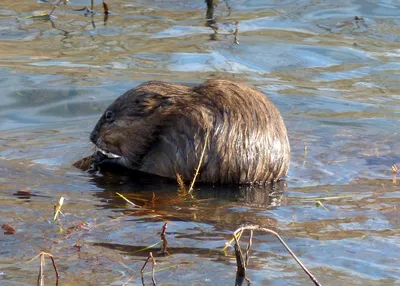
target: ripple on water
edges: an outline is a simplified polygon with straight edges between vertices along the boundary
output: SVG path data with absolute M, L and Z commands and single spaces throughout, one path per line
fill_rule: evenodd
M 204 0 L 138 1 L 107 0 L 111 13 L 105 23 L 101 0 L 95 0 L 95 14 L 90 18 L 75 10 L 89 5 L 87 0 L 77 0 L 56 8 L 52 22 L 25 17 L 40 11 L 49 11 L 54 4 L 39 1 L 3 0 L 0 15 L 0 193 L 2 220 L 15 226 L 17 231 L 13 236 L 0 234 L 0 283 L 36 284 L 38 261 L 25 263 L 42 250 L 54 253 L 61 272 L 61 284 L 82 285 L 108 285 L 141 282 L 138 273 L 150 250 L 157 257 L 156 280 L 165 284 L 223 285 L 233 283 L 236 269 L 232 247 L 227 248 L 227 257 L 221 250 L 230 239 L 233 230 L 244 224 L 258 224 L 278 231 L 304 263 L 323 284 L 352 285 L 391 285 L 400 283 L 399 254 L 399 215 L 400 191 L 398 182 L 393 184 L 392 164 L 400 162 L 399 128 L 400 124 L 399 46 L 399 2 L 395 1 L 327 1 L 323 2 L 286 0 L 280 1 L 249 0 L 219 1 L 213 19 L 207 22 Z M 291 166 L 285 191 L 196 185 L 192 197 L 179 192 L 175 183 L 151 179 L 89 175 L 69 166 L 72 162 L 93 152 L 88 136 L 103 111 L 118 95 L 146 80 L 162 79 L 191 85 L 213 77 L 235 78 L 258 87 L 266 92 L 282 113 L 289 132 L 292 150 Z M 247 274 L 256 285 L 305 285 L 310 282 L 274 237 L 256 232 Z M 53 207 L 62 195 L 65 199 L 62 227 L 72 232 L 67 235 L 60 234 L 57 224 L 52 222 Z M 159 255 L 161 229 L 166 220 L 170 256 Z M 121 193 L 143 208 L 134 208 L 116 194 Z M 239 22 L 239 45 L 234 43 L 235 21 Z M 91 231 L 74 229 L 83 222 Z M 46 283 L 52 283 L 53 275 L 46 272 Z M 77 241 L 81 241 L 80 253 L 73 247 Z

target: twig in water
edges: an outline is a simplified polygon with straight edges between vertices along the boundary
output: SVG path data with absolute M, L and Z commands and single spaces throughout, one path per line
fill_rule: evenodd
M 54 5 L 50 13 L 49 14 L 49 18 L 55 10 L 59 5 L 60 3 L 64 1 L 65 0 L 60 0 L 55 4 L 57 5 Z
M 49 253 L 43 252 L 41 252 L 29 261 L 26 263 L 29 263 L 36 259 L 36 258 L 40 257 L 41 262 L 40 265 L 37 283 L 38 286 L 44 286 L 44 272 L 45 260 L 45 256 L 49 257 L 51 259 L 52 263 L 56 276 L 56 285 L 58 285 L 59 279 L 59 273 L 55 262 L 53 256 Z
M 103 1 L 104 16 L 103 20 L 104 24 L 104 26 L 106 26 L 108 19 L 109 13 L 109 9 L 107 4 Z
M 234 40 L 235 44 L 238 44 L 239 46 L 239 39 L 238 35 L 239 29 L 239 23 L 237 20 L 235 23 L 236 29 L 235 27 L 234 37 L 235 35 Z
M 254 225 L 247 226 L 241 227 L 234 231 L 233 235 L 235 242 L 235 251 L 237 262 L 237 282 L 239 278 L 245 278 L 245 271 L 247 266 L 248 260 L 248 255 L 251 245 L 252 236 L 253 236 L 252 232 L 256 230 L 266 232 L 275 235 L 281 243 L 290 254 L 296 261 L 309 277 L 313 282 L 317 286 L 321 286 L 321 285 L 308 269 L 304 265 L 283 240 L 276 232 L 269 229 Z M 246 230 L 250 230 L 251 232 L 249 243 L 247 247 L 246 254 L 246 259 L 243 258 L 243 254 L 240 247 L 239 242 L 240 238 L 242 234 Z
M 245 262 L 247 266 L 248 265 L 249 257 L 249 252 L 252 245 L 253 233 L 255 232 L 252 230 L 251 229 L 250 234 L 249 241 L 247 246 L 246 253 L 246 258 Z
M 155 268 L 156 262 L 152 254 L 152 252 L 150 252 L 148 257 L 145 262 L 141 270 L 142 282 L 143 280 L 143 272 L 145 267 L 150 259 L 152 260 L 152 279 L 153 285 L 156 285 L 155 276 Z
M 394 164 L 392 165 L 392 169 L 393 179 L 392 177 L 393 184 L 396 184 L 397 180 L 396 177 L 397 173 L 399 170 L 396 164 Z
M 40 257 L 40 263 L 39 272 L 38 276 L 37 285 L 44 286 L 44 268 L 43 270 L 45 263 L 44 257 L 42 254 Z
M 161 236 L 164 236 L 166 233 L 168 221 L 166 222 L 165 223 L 162 228 L 162 231 Z
M 168 221 L 166 222 L 165 223 L 162 228 L 162 231 L 160 236 L 163 243 L 162 250 L 161 248 L 161 253 L 165 255 L 166 253 L 168 256 L 167 245 L 168 247 L 168 242 L 166 238 L 166 233 Z
M 206 18 L 208 20 L 213 20 L 214 16 L 214 9 L 216 5 L 216 1 L 214 0 L 207 0 L 205 1 L 207 5 Z
M 108 5 L 103 1 L 103 7 L 105 16 L 106 15 L 110 14 L 109 13 Z
M 228 14 L 224 17 L 229 17 L 230 16 L 232 11 L 231 7 L 228 2 L 228 0 L 224 0 L 226 7 L 228 11 Z
M 189 193 L 191 193 L 193 190 L 194 185 L 200 170 L 201 165 L 204 157 L 205 151 L 206 150 L 210 131 L 207 131 L 205 141 L 202 152 L 200 158 L 198 166 L 196 169 L 196 171 L 193 179 L 189 189 Z
M 245 260 L 243 259 L 243 255 L 240 247 L 238 239 L 234 236 L 235 243 L 234 247 L 235 251 L 237 266 L 237 271 L 236 275 L 239 277 L 246 277 L 246 268 L 247 266 Z

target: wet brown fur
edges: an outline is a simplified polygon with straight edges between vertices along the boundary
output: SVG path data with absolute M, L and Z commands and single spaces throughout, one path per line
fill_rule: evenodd
M 225 79 L 214 79 L 194 87 L 158 81 L 147 82 L 125 93 L 109 106 L 92 132 L 91 139 L 101 149 L 123 156 L 120 163 L 130 168 L 166 177 L 175 178 L 177 173 L 187 182 L 193 178 L 205 141 L 206 133 L 210 131 L 209 138 L 198 181 L 212 183 L 263 183 L 275 181 L 285 176 L 288 170 L 290 158 L 290 148 L 286 128 L 278 110 L 272 102 L 261 92 L 244 84 Z M 104 115 L 110 110 L 115 116 L 114 122 L 107 122 Z

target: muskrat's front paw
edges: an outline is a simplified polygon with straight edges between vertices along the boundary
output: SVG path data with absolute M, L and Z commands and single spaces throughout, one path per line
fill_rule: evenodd
M 87 171 L 92 167 L 93 161 L 93 155 L 86 157 L 79 160 L 74 163 L 73 162 L 73 166 L 83 171 Z

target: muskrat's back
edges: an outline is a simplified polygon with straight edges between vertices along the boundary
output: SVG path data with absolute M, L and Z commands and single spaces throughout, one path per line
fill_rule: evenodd
M 198 181 L 212 183 L 232 183 L 236 184 L 251 183 L 263 183 L 275 181 L 285 176 L 288 170 L 290 158 L 290 148 L 286 128 L 279 112 L 275 105 L 261 92 L 244 84 L 222 79 L 209 80 L 198 86 L 193 87 L 157 81 L 147 82 L 127 92 L 116 100 L 105 112 L 92 132 L 91 139 L 110 159 L 129 168 L 174 179 L 178 173 L 185 180 L 190 181 L 193 177 L 205 145 L 205 153 L 200 169 Z M 208 132 L 208 143 L 204 141 Z

